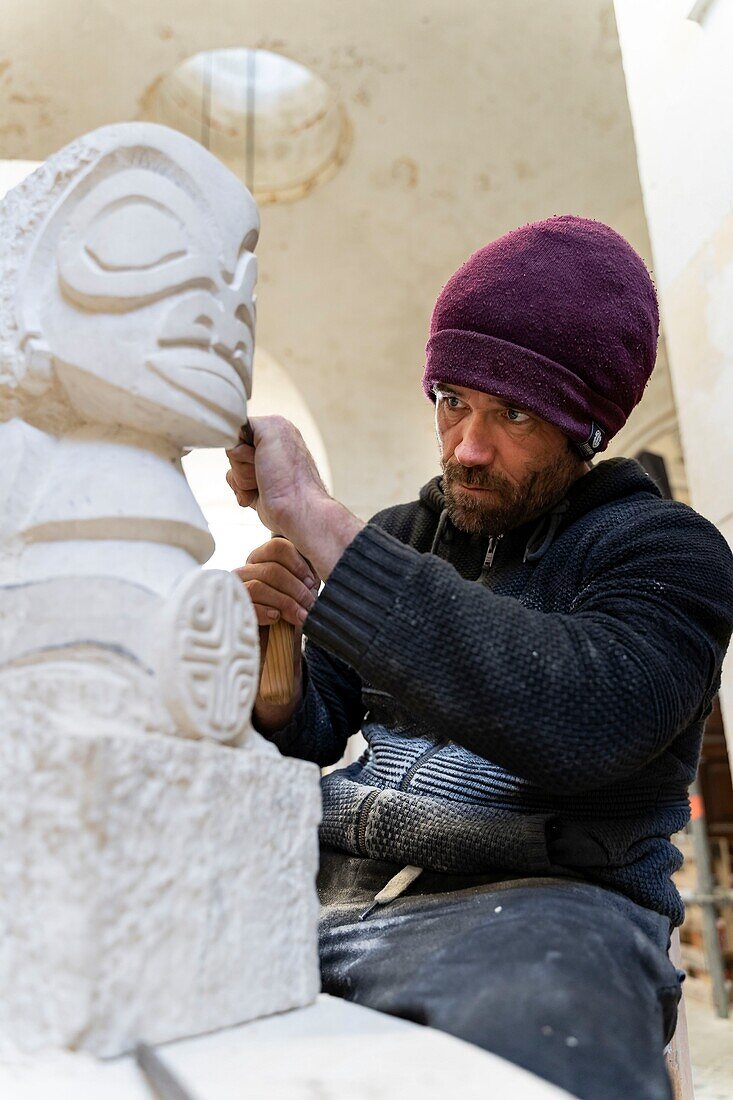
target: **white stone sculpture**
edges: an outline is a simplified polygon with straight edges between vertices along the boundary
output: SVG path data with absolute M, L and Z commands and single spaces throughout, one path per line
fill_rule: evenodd
M 310 1002 L 318 991 L 315 876 L 317 865 L 318 778 L 315 766 L 284 758 L 252 729 L 250 717 L 260 661 L 254 612 L 242 584 L 229 573 L 201 570 L 214 545 L 180 466 L 186 447 L 233 445 L 245 418 L 251 383 L 258 213 L 248 190 L 199 144 L 171 130 L 150 124 L 120 124 L 94 131 L 57 153 L 7 196 L 0 209 L 0 883 L 0 1042 L 26 1049 L 59 1044 L 109 1056 L 130 1049 L 138 1039 L 156 1042 L 210 1030 Z

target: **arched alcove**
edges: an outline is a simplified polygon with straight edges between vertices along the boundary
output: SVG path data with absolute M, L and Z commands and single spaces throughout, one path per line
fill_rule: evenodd
M 233 569 L 244 564 L 250 551 L 270 537 L 269 531 L 264 527 L 253 509 L 239 507 L 225 479 L 229 465 L 224 450 L 194 450 L 184 458 L 183 465 L 190 484 L 209 525 L 217 547 L 207 566 L 213 568 Z M 297 425 L 313 455 L 324 483 L 330 491 L 332 486 L 331 471 L 321 433 L 299 389 L 279 363 L 263 349 L 255 351 L 253 378 L 253 395 L 249 405 L 249 416 L 282 415 Z
M 330 179 L 347 158 L 352 134 L 346 108 L 333 88 L 314 71 L 287 56 L 259 48 L 230 47 L 200 52 L 180 62 L 150 89 L 143 106 L 142 116 L 175 128 L 202 143 L 244 181 L 260 205 L 303 198 L 317 186 Z

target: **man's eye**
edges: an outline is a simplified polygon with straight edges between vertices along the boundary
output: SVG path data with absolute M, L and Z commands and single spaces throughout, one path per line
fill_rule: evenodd
M 438 402 L 441 407 L 454 411 L 462 408 L 462 404 L 457 395 L 446 393 L 436 392 Z
M 516 409 L 509 408 L 505 410 L 507 418 L 511 423 L 521 424 L 528 422 L 531 418 L 530 416 Z

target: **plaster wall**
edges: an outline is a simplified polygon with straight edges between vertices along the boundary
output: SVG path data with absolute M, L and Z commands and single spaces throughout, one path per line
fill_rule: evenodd
M 733 71 L 729 63 L 733 46 L 733 4 L 728 0 L 717 0 L 708 9 L 701 26 L 683 18 L 685 5 L 661 0 L 615 0 L 639 158 L 640 174 L 652 244 L 692 506 L 717 525 L 733 546 L 733 320 L 733 160 L 730 154 L 730 101 L 733 94 Z M 730 754 L 733 759 L 733 661 L 729 656 L 724 673 L 721 696 Z
M 677 418 L 676 404 L 669 371 L 665 333 L 662 324 L 656 364 L 641 401 L 631 414 L 625 425 L 611 441 L 602 458 L 619 456 L 634 457 L 644 449 L 659 454 L 665 459 L 672 492 L 676 499 L 689 503 L 688 487 Z M 633 243 L 654 275 L 654 265 L 641 194 L 616 220 L 614 226 Z
M 556 213 L 572 212 L 605 220 L 628 236 L 646 258 L 649 252 L 612 0 L 460 0 L 450 6 L 441 0 L 375 0 L 367 5 L 258 0 L 242 5 L 230 0 L 160 0 L 154 5 L 138 0 L 115 6 L 103 0 L 5 0 L 0 51 L 0 156 L 40 159 L 75 135 L 103 123 L 145 116 L 155 84 L 181 60 L 205 48 L 258 45 L 284 54 L 312 68 L 343 99 L 353 132 L 348 160 L 332 179 L 298 201 L 262 207 L 257 338 L 297 386 L 313 414 L 331 464 L 334 494 L 362 517 L 415 496 L 420 485 L 438 471 L 431 410 L 419 387 L 431 308 L 443 284 L 472 251 L 516 225 Z

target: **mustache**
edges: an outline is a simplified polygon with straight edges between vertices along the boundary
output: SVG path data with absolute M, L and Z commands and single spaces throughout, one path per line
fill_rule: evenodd
M 449 484 L 461 484 L 475 488 L 498 490 L 506 490 L 509 482 L 502 476 L 491 472 L 481 467 L 465 467 L 458 463 L 451 463 L 443 466 L 443 473 L 444 481 Z

